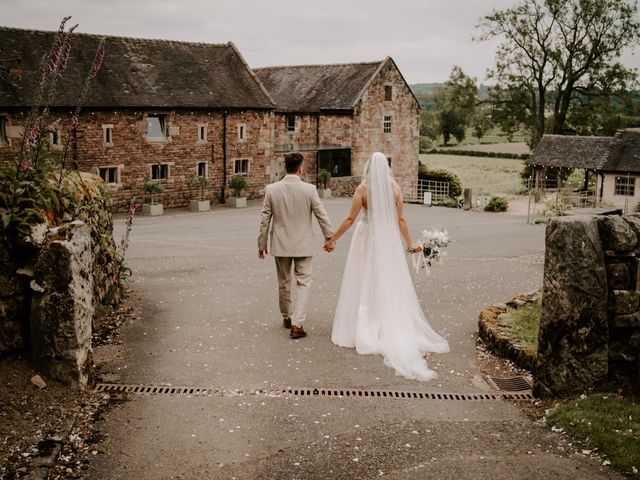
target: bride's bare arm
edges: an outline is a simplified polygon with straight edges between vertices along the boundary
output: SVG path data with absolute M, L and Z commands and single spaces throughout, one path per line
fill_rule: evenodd
M 401 193 L 396 193 L 396 204 L 398 220 L 399 227 L 401 234 L 404 239 L 407 246 L 417 252 L 421 249 L 419 245 L 414 242 L 409 231 L 406 221 L 403 216 L 403 199 Z
M 336 242 L 352 225 L 355 221 L 363 205 L 363 196 L 362 187 L 358 187 L 355 192 L 352 202 L 351 210 L 347 216 L 340 225 L 336 231 L 330 239 L 332 242 Z

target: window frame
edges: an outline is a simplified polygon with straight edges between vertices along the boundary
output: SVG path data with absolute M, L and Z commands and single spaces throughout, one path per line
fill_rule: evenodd
M 206 161 L 200 161 L 196 162 L 196 176 L 208 178 L 208 162 Z M 204 164 L 204 173 L 202 176 L 200 173 L 200 166 Z
M 250 172 L 250 160 L 246 158 L 240 158 L 238 159 L 234 159 L 234 163 L 233 166 L 234 170 L 234 175 L 239 175 L 248 176 Z M 246 165 L 246 170 L 242 167 Z M 238 165 L 240 165 L 240 168 L 238 168 Z
M 0 147 L 3 147 L 8 145 L 9 143 L 6 131 L 6 127 L 7 119 L 5 116 L 0 116 Z
M 112 124 L 104 124 L 102 125 L 103 131 L 103 142 L 104 146 L 111 147 L 113 146 L 113 129 L 114 125 Z
M 199 125 L 198 123 L 197 136 L 197 140 L 199 144 L 203 144 L 207 142 L 208 134 L 208 124 L 204 123 L 200 123 Z
M 286 115 L 285 118 L 285 126 L 286 130 L 288 133 L 295 132 L 296 130 L 296 116 L 294 115 Z M 293 122 L 293 124 L 291 124 L 291 119 Z
M 60 149 L 63 147 L 62 140 L 62 136 L 59 129 L 57 127 L 55 128 L 49 132 L 49 142 L 52 148 Z
M 385 102 L 392 102 L 393 100 L 393 86 L 391 85 L 384 85 L 384 98 Z
M 105 185 L 110 186 L 117 186 L 121 184 L 121 174 L 119 166 L 110 165 L 108 166 L 104 166 L 98 167 L 98 176 L 100 176 L 105 184 Z M 108 182 L 102 174 L 102 171 L 114 171 L 114 182 Z
M 171 163 L 161 162 L 159 163 L 155 163 L 150 165 L 150 176 L 151 180 L 158 181 L 165 181 L 169 180 L 171 174 L 170 169 Z M 154 176 L 154 168 L 158 172 L 159 176 Z M 163 171 L 166 172 L 166 176 L 162 176 Z
M 616 176 L 614 182 L 614 195 L 619 196 L 631 197 L 635 197 L 636 180 L 636 176 Z
M 383 118 L 383 133 L 387 134 L 391 134 L 392 132 L 392 124 L 393 116 L 391 115 L 384 115 Z
M 237 129 L 238 133 L 238 141 L 241 142 L 245 142 L 247 138 L 247 131 L 246 124 L 242 123 L 243 124 L 239 124 Z
M 146 131 L 145 138 L 150 141 L 165 141 L 169 138 L 168 130 L 169 132 L 168 121 L 168 116 L 165 114 L 147 114 L 145 121 L 146 123 Z M 149 136 L 149 118 L 158 118 L 160 123 L 160 128 L 163 136 Z

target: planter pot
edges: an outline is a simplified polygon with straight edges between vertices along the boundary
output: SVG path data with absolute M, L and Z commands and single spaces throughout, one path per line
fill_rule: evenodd
M 159 203 L 155 203 L 153 204 L 143 204 L 142 208 L 143 212 L 143 215 L 151 215 L 149 216 L 162 215 L 163 213 L 163 204 Z
M 333 197 L 332 196 L 331 193 L 331 189 L 318 189 L 318 193 L 320 198 L 324 198 L 324 199 Z
M 226 205 L 233 208 L 239 208 L 246 207 L 247 205 L 247 201 L 246 197 L 228 197 L 226 201 Z
M 209 211 L 210 209 L 210 201 L 208 200 L 191 200 L 190 203 L 190 210 L 194 212 L 200 212 Z

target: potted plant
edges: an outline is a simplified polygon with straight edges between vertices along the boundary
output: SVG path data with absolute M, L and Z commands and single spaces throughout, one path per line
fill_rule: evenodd
M 143 215 L 163 215 L 163 205 L 160 203 L 154 203 L 154 195 L 162 192 L 164 188 L 162 183 L 158 180 L 154 180 L 146 176 L 143 186 L 144 192 L 150 196 L 150 204 L 143 204 Z
M 240 196 L 243 190 L 246 188 L 247 184 L 245 177 L 242 175 L 234 175 L 231 179 L 230 185 L 234 192 L 234 196 L 229 198 L 227 202 L 228 205 L 235 208 L 246 207 L 247 203 L 246 197 L 242 197 Z
M 205 194 L 205 189 L 209 188 L 211 184 L 210 180 L 204 176 L 193 176 L 188 179 L 188 183 L 191 188 L 195 188 L 199 189 L 200 193 L 200 198 L 190 200 L 190 210 L 195 212 L 210 211 L 210 201 L 204 198 Z
M 330 172 L 325 169 L 321 169 L 318 173 L 318 183 L 319 181 L 318 193 L 320 198 L 331 198 L 331 189 L 327 188 L 328 185 L 332 177 Z

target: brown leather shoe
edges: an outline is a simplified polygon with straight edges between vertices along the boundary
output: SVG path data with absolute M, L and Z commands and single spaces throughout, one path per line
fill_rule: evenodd
M 292 325 L 290 332 L 290 338 L 293 339 L 302 338 L 307 336 L 307 334 L 304 330 L 302 326 Z
M 284 317 L 286 318 L 283 318 L 283 327 L 287 329 L 290 329 L 291 327 L 291 320 L 292 319 Z

